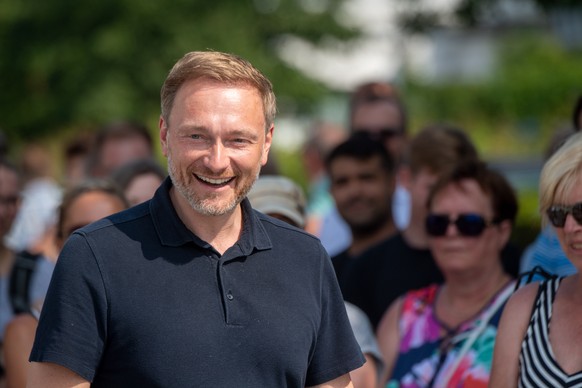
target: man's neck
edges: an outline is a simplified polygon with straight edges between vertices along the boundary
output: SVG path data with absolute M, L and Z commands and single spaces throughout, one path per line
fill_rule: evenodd
M 203 215 L 196 211 L 182 198 L 178 198 L 179 194 L 173 189 L 169 192 L 173 204 L 179 217 L 187 228 L 199 238 L 213 246 L 221 255 L 238 241 L 242 228 L 242 209 L 240 203 L 232 212 L 219 216 Z
M 361 254 L 368 249 L 395 234 L 397 230 L 393 222 L 391 221 L 388 223 L 386 223 L 374 233 L 363 236 L 358 235 L 353 233 L 352 239 L 352 243 L 348 249 L 348 253 L 350 257 L 355 257 Z

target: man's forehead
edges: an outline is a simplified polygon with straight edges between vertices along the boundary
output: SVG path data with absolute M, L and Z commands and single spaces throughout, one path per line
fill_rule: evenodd
M 352 119 L 352 126 L 357 130 L 359 126 L 374 127 L 380 127 L 388 125 L 399 126 L 402 124 L 402 119 L 401 114 L 397 106 L 393 103 L 389 101 L 377 101 L 359 105 L 355 110 Z
M 374 171 L 377 170 L 381 170 L 381 158 L 377 155 L 372 155 L 369 157 L 364 159 L 348 155 L 344 155 L 336 157 L 331 163 L 330 168 L 332 173 L 340 174 L 344 174 L 349 170 L 362 170 L 362 169 Z

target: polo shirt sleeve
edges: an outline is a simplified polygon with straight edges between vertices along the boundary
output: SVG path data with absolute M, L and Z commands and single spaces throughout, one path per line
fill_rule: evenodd
M 322 253 L 320 286 L 321 294 L 321 320 L 314 352 L 309 365 L 306 380 L 306 386 L 322 384 L 337 378 L 363 365 L 365 359 L 361 352 L 350 325 L 343 300 L 331 262 L 327 254 Z
M 55 363 L 70 369 L 88 381 L 92 381 L 103 351 L 107 332 L 107 301 L 104 284 L 99 266 L 89 245 L 82 235 L 75 233 L 69 238 L 62 251 L 57 262 L 41 314 L 30 361 Z

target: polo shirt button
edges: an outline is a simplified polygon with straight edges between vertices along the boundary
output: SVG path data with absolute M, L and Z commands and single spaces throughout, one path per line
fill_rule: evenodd
M 233 300 L 234 298 L 234 296 L 230 293 L 229 292 L 226 296 L 228 300 Z

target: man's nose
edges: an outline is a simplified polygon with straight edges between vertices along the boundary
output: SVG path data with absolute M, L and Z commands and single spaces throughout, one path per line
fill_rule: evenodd
M 227 168 L 229 163 L 228 152 L 226 148 L 220 141 L 216 141 L 209 147 L 208 154 L 205 159 L 208 168 L 214 171 L 219 171 L 223 170 Z

